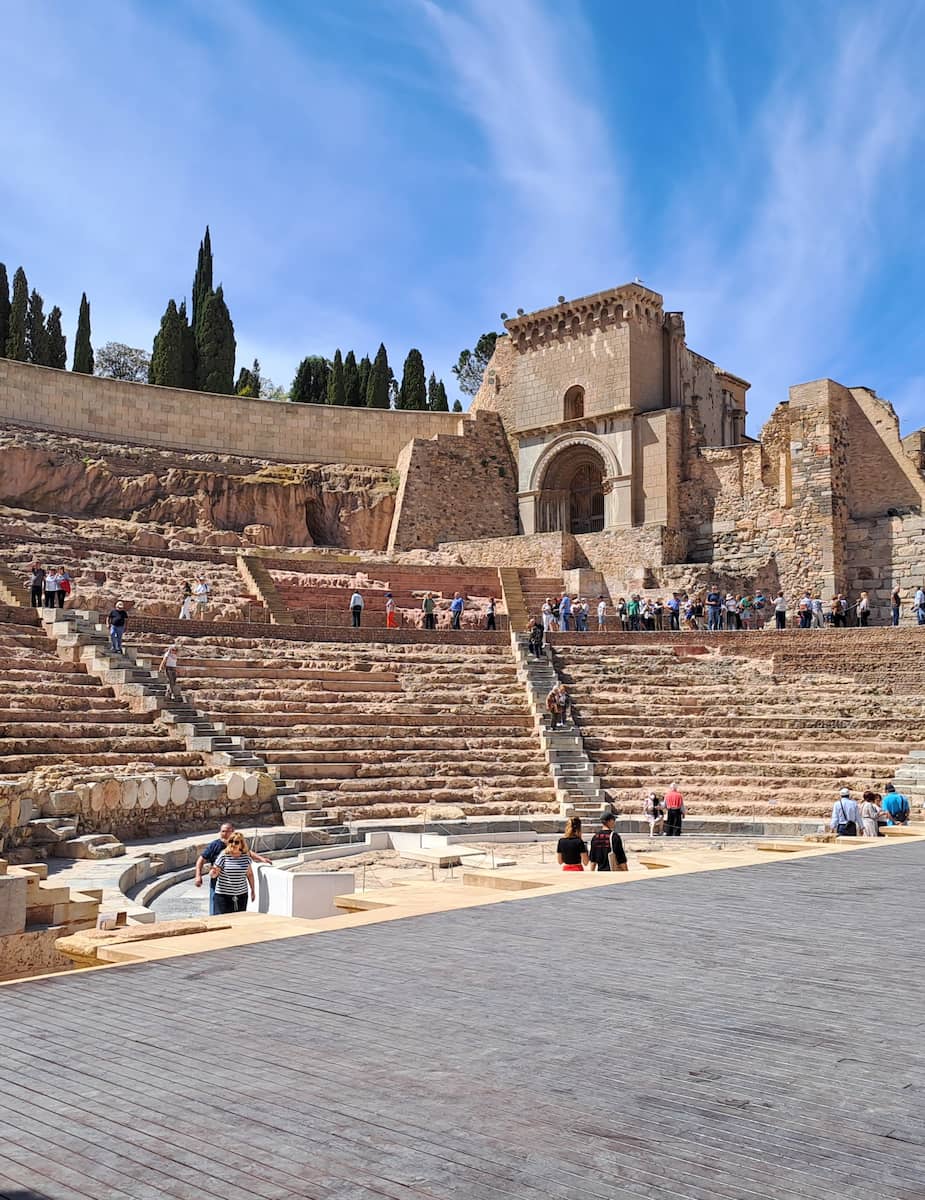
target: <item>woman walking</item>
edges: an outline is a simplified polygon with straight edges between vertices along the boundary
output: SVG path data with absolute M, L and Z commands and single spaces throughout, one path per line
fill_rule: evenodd
M 215 892 L 215 906 L 217 914 L 226 914 L 246 911 L 248 891 L 252 902 L 255 898 L 255 888 L 253 870 L 245 839 L 240 833 L 235 832 L 229 838 L 224 851 L 220 853 L 210 873 L 216 881 Z
M 579 817 L 571 817 L 567 820 L 564 834 L 557 843 L 557 860 L 564 871 L 583 871 L 589 864 L 588 846 L 581 836 L 582 825 Z

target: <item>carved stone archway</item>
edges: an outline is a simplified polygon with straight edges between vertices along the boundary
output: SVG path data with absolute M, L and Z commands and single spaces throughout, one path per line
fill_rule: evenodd
M 567 532 L 578 534 L 599 532 L 618 523 L 618 511 L 615 504 L 614 483 L 623 476 L 611 448 L 593 434 L 581 433 L 558 439 L 549 446 L 537 462 L 532 473 L 529 492 L 521 495 L 524 532 Z

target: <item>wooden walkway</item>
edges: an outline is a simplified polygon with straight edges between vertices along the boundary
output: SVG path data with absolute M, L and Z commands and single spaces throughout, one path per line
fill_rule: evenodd
M 925 1050 L 921 1033 L 923 992 L 922 915 L 925 845 L 911 844 L 670 879 L 478 908 L 149 964 L 0 988 L 0 1196 L 85 1200 L 226 1197 L 429 1200 L 921 1200 L 925 1195 Z

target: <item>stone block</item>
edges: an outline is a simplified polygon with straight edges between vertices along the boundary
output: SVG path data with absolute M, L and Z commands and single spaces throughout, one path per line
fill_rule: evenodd
M 2 875 L 0 879 L 0 937 L 21 932 L 26 927 L 27 879 L 16 875 Z

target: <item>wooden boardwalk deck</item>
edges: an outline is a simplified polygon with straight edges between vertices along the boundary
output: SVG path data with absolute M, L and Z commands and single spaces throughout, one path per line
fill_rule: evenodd
M 598 1200 L 921 1200 L 925 1195 L 925 1048 L 920 1032 L 923 974 L 921 904 L 925 845 L 914 844 L 681 877 L 455 912 L 131 967 L 0 987 L 0 1196 L 85 1200 L 226 1196 L 352 1200 Z

